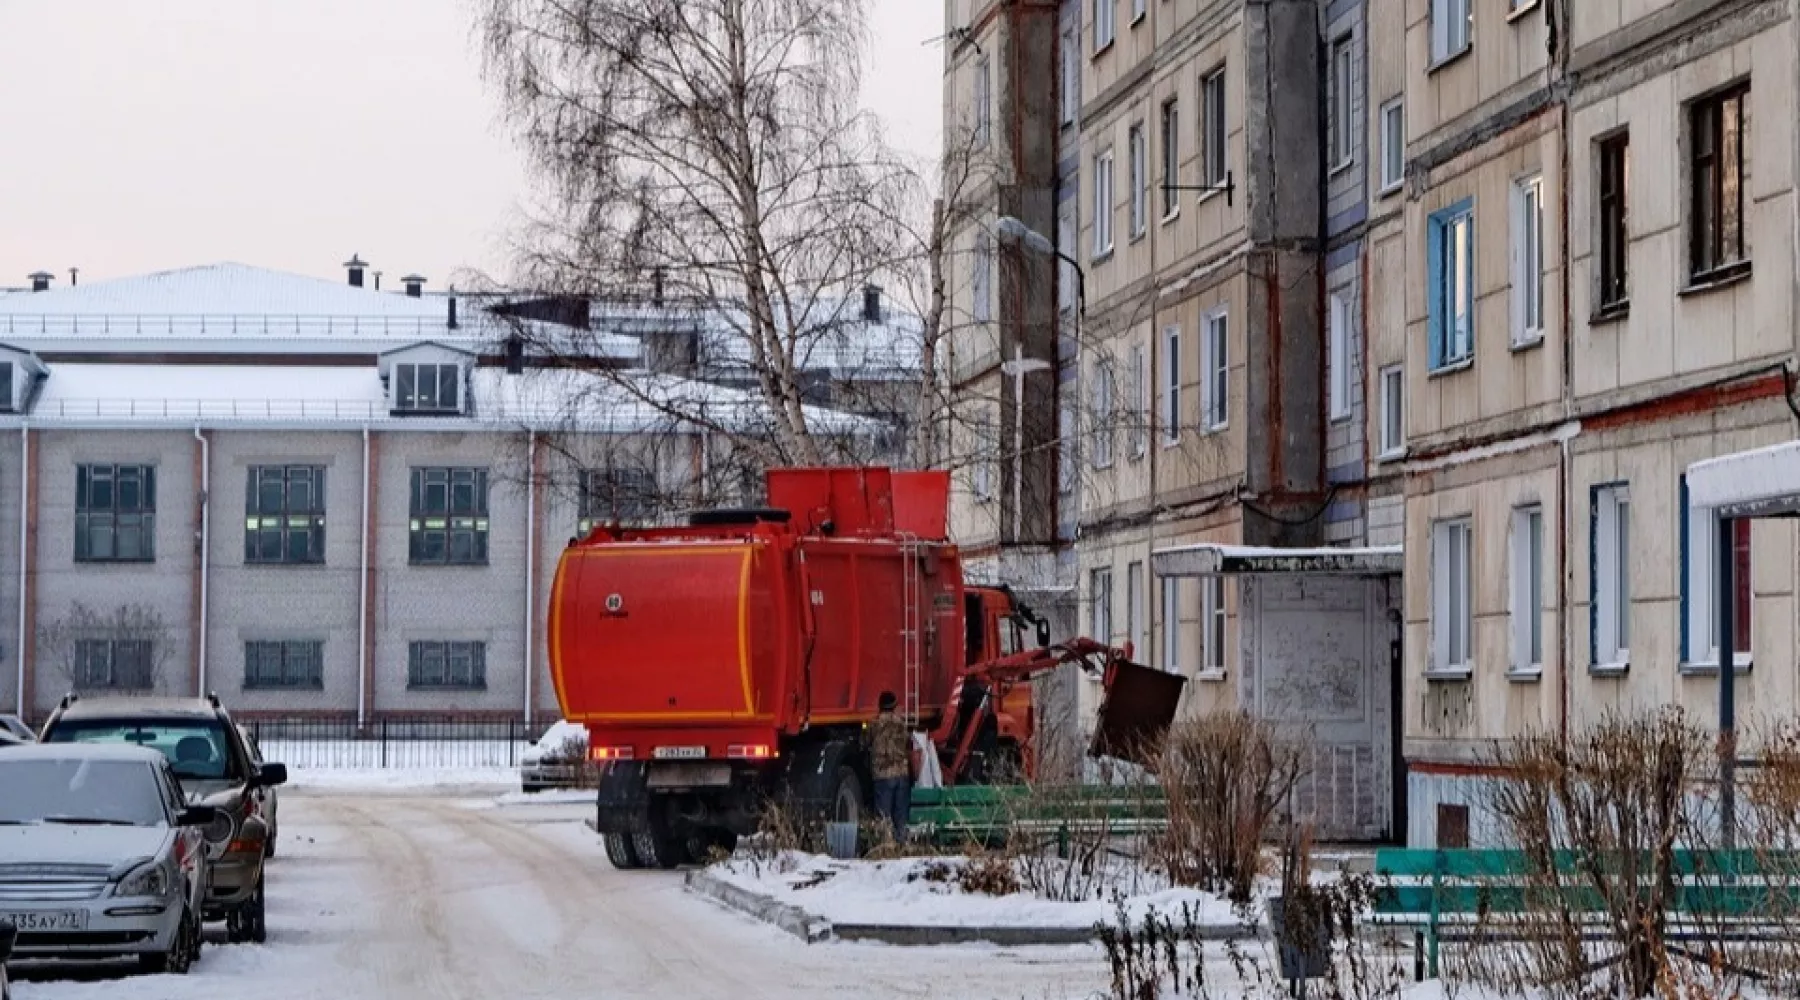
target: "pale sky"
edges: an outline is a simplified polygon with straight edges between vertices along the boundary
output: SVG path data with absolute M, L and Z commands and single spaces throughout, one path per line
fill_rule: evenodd
M 472 0 L 0 0 L 0 286 L 21 286 L 31 271 L 51 270 L 62 288 L 73 265 L 87 281 L 227 260 L 334 278 L 354 252 L 385 273 L 383 287 L 416 270 L 441 289 L 459 267 L 504 271 L 508 229 L 517 219 L 526 180 L 520 155 L 495 121 L 496 105 L 483 88 L 472 33 Z M 936 154 L 941 123 L 941 47 L 942 5 L 938 0 L 872 0 L 873 32 L 864 103 L 883 118 L 891 141 L 922 159 Z

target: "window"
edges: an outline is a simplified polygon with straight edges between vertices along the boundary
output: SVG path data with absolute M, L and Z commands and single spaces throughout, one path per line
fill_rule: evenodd
M 1592 662 L 1596 667 L 1622 669 L 1629 664 L 1631 588 L 1630 569 L 1630 504 L 1628 486 L 1614 485 L 1595 489 L 1591 515 L 1591 563 L 1593 570 L 1591 589 Z
M 310 465 L 251 466 L 247 475 L 245 561 L 249 563 L 282 564 L 320 563 L 324 561 L 325 505 L 325 467 Z
M 1434 64 L 1442 62 L 1469 49 L 1472 34 L 1473 20 L 1471 0 L 1431 0 L 1431 60 Z
M 1382 369 L 1379 374 L 1380 400 L 1380 457 L 1397 457 L 1404 452 L 1405 445 L 1404 422 L 1404 371 L 1401 365 L 1392 365 Z
M 1133 648 L 1133 657 L 1142 657 L 1147 643 L 1144 596 L 1144 563 L 1134 561 L 1128 565 L 1127 592 L 1127 638 Z
M 976 436 L 973 468 L 971 474 L 971 491 L 977 503 L 989 503 L 995 498 L 996 467 L 999 460 L 998 428 L 992 416 L 985 415 L 977 419 L 974 430 Z
M 1543 518 L 1541 508 L 1534 506 L 1515 509 L 1512 514 L 1510 571 L 1511 667 L 1515 673 L 1527 674 L 1540 671 L 1543 661 Z
M 75 560 L 79 562 L 154 562 L 155 494 L 155 467 L 147 465 L 88 464 L 77 467 Z
M 1397 190 L 1404 180 L 1405 160 L 1405 143 L 1404 104 L 1402 98 L 1394 98 L 1380 108 L 1380 139 L 1382 152 L 1381 169 L 1381 190 L 1384 194 Z
M 1172 98 L 1162 103 L 1161 110 L 1162 209 L 1165 220 L 1178 214 L 1179 205 L 1178 192 L 1174 189 L 1180 180 L 1179 157 L 1179 107 L 1177 99 Z
M 73 681 L 77 691 L 111 691 L 140 692 L 152 690 L 156 684 L 151 641 L 126 639 L 84 639 L 76 641 L 74 650 Z
M 1431 215 L 1428 226 L 1428 303 L 1429 363 L 1433 371 L 1463 364 L 1472 360 L 1474 329 L 1474 210 L 1472 201 L 1466 201 Z
M 1134 25 L 1145 18 L 1147 10 L 1147 0 L 1132 0 L 1132 22 Z
M 1683 548 L 1686 558 L 1686 577 L 1683 581 L 1682 600 L 1685 614 L 1683 658 L 1687 664 L 1717 667 L 1719 661 L 1718 596 L 1718 519 L 1713 509 L 1693 507 L 1687 503 L 1685 477 L 1682 482 L 1683 528 Z M 1753 603 L 1751 539 L 1752 523 L 1748 518 L 1733 521 L 1733 661 L 1739 668 L 1751 664 Z
M 393 371 L 394 384 L 393 411 L 397 413 L 432 414 L 452 414 L 460 412 L 460 366 L 453 364 L 409 363 L 395 365 Z
M 485 565 L 488 560 L 488 474 L 485 468 L 428 467 L 411 469 L 410 563 L 417 565 Z
M 1144 234 L 1147 224 L 1148 202 L 1148 181 L 1147 146 L 1142 122 L 1131 125 L 1129 137 L 1130 208 L 1129 217 L 1131 238 L 1137 238 Z
M 972 317 L 975 322 L 986 323 L 992 319 L 993 287 L 995 250 L 993 235 L 985 232 L 976 233 L 971 276 Z
M 1060 49 L 1061 75 L 1061 93 L 1060 97 L 1061 123 L 1067 126 L 1074 123 L 1079 112 L 1081 88 L 1081 70 L 1076 36 L 1073 31 L 1065 31 L 1062 36 Z
M 1628 304 L 1628 213 L 1629 135 L 1621 133 L 1601 141 L 1597 147 L 1598 171 L 1598 241 L 1599 246 L 1598 313 L 1620 310 Z
M 1333 169 L 1340 169 L 1354 162 L 1355 148 L 1354 125 L 1353 35 L 1346 35 L 1333 42 L 1331 47 L 1329 84 L 1330 122 L 1329 147 Z
M 1090 589 L 1092 637 L 1101 643 L 1110 644 L 1112 632 L 1112 574 L 1110 568 L 1093 569 L 1090 574 Z
M 1129 435 L 1131 457 L 1138 460 L 1147 454 L 1150 416 L 1150 386 L 1148 353 L 1143 343 L 1133 344 L 1131 355 L 1132 373 L 1131 397 L 1132 401 L 1132 417 Z
M 1092 424 L 1093 441 L 1091 461 L 1094 468 L 1101 469 L 1110 467 L 1113 461 L 1114 425 L 1113 400 L 1114 395 L 1112 365 L 1106 362 L 1096 364 L 1093 372 L 1092 403 L 1093 407 Z
M 1199 579 L 1202 593 L 1201 611 L 1202 627 L 1201 674 L 1217 676 L 1224 674 L 1227 662 L 1226 643 L 1227 606 L 1225 596 L 1225 579 L 1221 576 L 1210 576 Z
M 1112 233 L 1113 217 L 1113 196 L 1114 164 L 1113 153 L 1109 150 L 1096 156 L 1093 182 L 1094 200 L 1093 233 L 1094 237 L 1093 256 L 1097 259 L 1110 254 L 1114 246 Z
M 282 641 L 250 641 L 245 643 L 245 665 L 244 688 L 248 690 L 323 690 L 323 642 L 316 640 L 286 640 Z
M 1227 171 L 1226 141 L 1225 69 L 1220 67 L 1202 77 L 1200 85 L 1201 111 L 1201 157 L 1202 185 L 1210 187 L 1222 186 L 1226 183 Z
M 485 643 L 476 641 L 413 641 L 408 644 L 408 689 L 413 690 L 485 690 Z
M 1541 176 L 1534 175 L 1517 181 L 1512 188 L 1512 244 L 1511 248 L 1512 324 L 1512 342 L 1514 346 L 1525 346 L 1542 341 L 1544 323 L 1543 258 L 1543 193 Z
M 612 468 L 582 470 L 579 475 L 578 534 L 585 537 L 596 524 L 615 523 L 628 525 L 648 522 L 656 516 L 659 507 L 657 487 L 654 474 L 647 468 L 632 466 L 621 466 Z
M 11 362 L 0 362 L 0 412 L 14 412 L 16 408 L 13 393 L 13 373 L 14 367 Z
M 1744 214 L 1747 134 L 1746 107 L 1749 90 L 1747 83 L 1694 103 L 1689 109 L 1689 140 L 1691 197 L 1690 218 L 1690 278 L 1697 283 L 1741 273 L 1749 265 Z
M 1203 363 L 1204 381 L 1202 389 L 1203 429 L 1218 430 L 1227 426 L 1229 415 L 1229 331 L 1226 311 L 1220 309 L 1209 314 L 1204 318 Z
M 1329 413 L 1333 420 L 1347 419 L 1351 414 L 1350 341 L 1348 308 L 1341 295 L 1333 294 L 1328 299 L 1328 337 Z
M 1077 446 L 1078 432 L 1078 400 L 1071 398 L 1071 394 L 1065 394 L 1058 411 L 1059 428 L 1058 479 L 1060 493 L 1068 494 L 1073 492 L 1077 483 Z
M 1466 518 L 1435 522 L 1432 531 L 1432 630 L 1433 650 L 1432 667 L 1435 672 L 1466 673 L 1472 669 L 1472 522 Z
M 985 147 L 991 139 L 992 99 L 992 88 L 990 62 L 984 56 L 976 62 L 973 100 L 974 104 L 973 145 L 978 148 Z
M 1116 30 L 1116 0 L 1093 0 L 1094 44 L 1094 53 L 1100 53 L 1114 42 Z
M 1180 653 L 1180 591 L 1181 577 L 1163 577 L 1161 581 L 1162 606 L 1161 667 L 1165 671 L 1173 673 L 1181 672 Z
M 1165 379 L 1163 405 L 1163 434 L 1165 445 L 1172 445 L 1179 442 L 1181 429 L 1180 422 L 1181 371 L 1180 340 L 1180 326 L 1170 326 L 1164 329 Z

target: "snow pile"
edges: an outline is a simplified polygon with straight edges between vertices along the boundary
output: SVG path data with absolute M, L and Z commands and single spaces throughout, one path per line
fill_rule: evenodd
M 1085 928 L 1115 922 L 1119 904 L 1134 924 L 1152 910 L 1182 922 L 1184 907 L 1196 924 L 1235 925 L 1244 921 L 1229 902 L 1213 894 L 1169 885 L 1163 878 L 1126 863 L 1095 881 L 1095 898 L 1072 901 L 1051 900 L 1026 891 L 1000 896 L 966 892 L 956 878 L 969 859 L 959 857 L 911 858 L 887 861 L 839 861 L 822 856 L 789 852 L 770 860 L 738 858 L 712 866 L 711 873 L 730 884 L 793 906 L 838 925 Z M 1035 859 L 1014 863 L 1041 866 L 1046 863 Z
M 465 768 L 290 768 L 289 787 L 301 789 L 368 791 L 390 791 L 460 789 L 490 789 L 498 787 L 516 787 L 520 779 L 515 768 L 495 767 Z

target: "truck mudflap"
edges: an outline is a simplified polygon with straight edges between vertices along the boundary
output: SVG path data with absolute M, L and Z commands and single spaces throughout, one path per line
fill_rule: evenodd
M 1163 742 L 1173 721 L 1187 677 L 1116 658 L 1109 664 L 1104 675 L 1104 693 L 1089 751 L 1091 756 L 1121 759 L 1154 771 Z

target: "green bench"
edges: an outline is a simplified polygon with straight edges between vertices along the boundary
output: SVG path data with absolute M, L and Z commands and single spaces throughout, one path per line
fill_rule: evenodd
M 1159 789 L 1091 785 L 1061 786 L 1049 789 L 1015 785 L 972 785 L 933 789 L 915 788 L 912 793 L 910 823 L 917 835 L 943 847 L 969 843 L 994 845 L 1019 835 L 1038 836 L 1066 848 L 1070 836 L 1102 829 L 1122 834 L 1158 830 L 1166 823 L 1166 803 Z
M 1379 849 L 1373 870 L 1378 881 L 1371 906 L 1375 922 L 1415 926 L 1422 932 L 1426 968 L 1433 979 L 1438 975 L 1439 942 L 1447 936 L 1456 939 L 1486 916 L 1530 913 L 1545 891 L 1560 893 L 1567 909 L 1596 921 L 1607 913 L 1602 897 L 1578 873 L 1585 867 L 1575 851 L 1558 852 L 1553 863 L 1570 881 L 1554 889 L 1529 888 L 1526 878 L 1534 869 L 1524 852 L 1515 850 L 1445 850 Z M 1671 915 L 1736 920 L 1749 925 L 1774 913 L 1800 916 L 1800 852 L 1698 851 L 1677 850 L 1673 859 L 1677 885 Z

